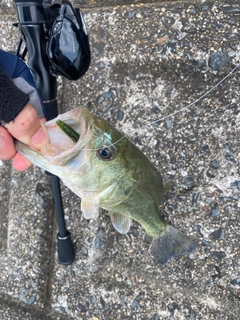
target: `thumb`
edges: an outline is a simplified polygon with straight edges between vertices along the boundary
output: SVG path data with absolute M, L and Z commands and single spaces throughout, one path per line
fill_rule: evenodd
M 18 140 L 34 148 L 39 149 L 50 141 L 47 133 L 47 131 L 42 122 L 38 117 L 36 110 L 32 106 L 32 105 L 28 103 L 15 119 L 9 123 L 4 126 L 12 136 Z

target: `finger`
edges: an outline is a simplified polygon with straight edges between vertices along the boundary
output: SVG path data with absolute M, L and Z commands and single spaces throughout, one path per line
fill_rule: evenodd
M 5 125 L 5 126 L 11 135 L 20 141 L 28 145 L 38 149 L 42 146 L 48 143 L 49 141 L 48 135 L 46 129 L 42 123 L 43 120 L 39 120 L 36 110 L 28 103 L 24 108 L 15 119 L 15 120 Z
M 16 153 L 16 154 L 13 159 L 12 164 L 13 168 L 18 171 L 23 171 L 30 167 L 31 166 L 31 162 L 22 155 L 20 153 Z
M 17 152 L 14 146 L 14 142 L 12 137 L 4 127 L 0 127 L 0 159 L 3 160 L 8 160 L 12 158 L 16 153 Z

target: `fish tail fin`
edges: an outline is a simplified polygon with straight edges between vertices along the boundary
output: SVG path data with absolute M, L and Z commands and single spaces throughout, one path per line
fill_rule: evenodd
M 158 237 L 153 238 L 153 240 L 149 250 L 156 261 L 161 264 L 166 264 L 171 257 L 182 255 L 189 254 L 196 249 L 195 243 L 190 240 L 189 237 L 170 225 L 167 225 L 166 229 L 163 234 Z

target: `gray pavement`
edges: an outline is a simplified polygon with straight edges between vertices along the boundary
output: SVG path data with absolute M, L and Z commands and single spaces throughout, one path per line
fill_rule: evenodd
M 62 187 L 67 226 L 72 234 L 76 250 L 76 260 L 72 265 L 66 267 L 59 264 L 56 253 L 56 226 L 49 178 L 42 170 L 33 166 L 25 172 L 19 173 L 12 170 L 9 162 L 0 162 L 0 250 L 1 254 L 0 271 L 0 319 L 18 320 L 59 319 L 83 319 L 100 320 L 130 319 L 147 320 L 170 319 L 205 320 L 209 319 L 238 320 L 240 311 L 240 178 L 239 157 L 240 125 L 239 68 L 215 89 L 194 105 L 155 124 L 149 123 L 156 119 L 161 119 L 179 110 L 200 97 L 228 74 L 240 61 L 240 1 L 202 1 L 135 3 L 128 1 L 74 1 L 82 5 L 91 41 L 92 61 L 90 69 L 83 78 L 75 82 L 59 79 L 59 104 L 61 112 L 80 106 L 86 106 L 95 114 L 107 119 L 128 136 L 153 162 L 165 178 L 172 177 L 176 185 L 162 205 L 162 211 L 167 221 L 191 236 L 199 247 L 193 255 L 172 259 L 167 266 L 159 266 L 150 257 L 144 230 L 135 222 L 127 236 L 115 233 L 107 214 L 103 212 L 96 221 L 83 219 L 80 209 L 80 199 L 65 187 Z M 19 33 L 11 24 L 16 21 L 16 13 L 10 0 L 2 0 L 0 4 L 0 36 L 2 49 L 15 50 Z

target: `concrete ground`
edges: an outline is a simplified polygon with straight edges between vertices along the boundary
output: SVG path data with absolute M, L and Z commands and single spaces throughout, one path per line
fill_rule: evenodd
M 183 107 L 198 99 L 228 74 L 240 61 L 240 6 L 238 0 L 145 2 L 110 1 L 75 1 L 83 10 L 91 42 L 92 62 L 88 72 L 83 78 L 75 82 L 59 79 L 59 104 L 61 112 L 80 106 L 86 106 L 95 114 L 107 119 L 130 138 L 153 162 L 165 178 L 174 178 L 175 186 L 162 205 L 162 212 L 166 220 L 192 237 L 199 247 L 194 254 L 171 260 L 167 266 L 156 265 L 148 253 L 148 246 L 143 228 L 135 222 L 127 235 L 121 235 L 114 231 L 108 215 L 102 213 L 97 221 L 83 219 L 80 209 L 80 199 L 65 187 L 62 187 L 67 226 L 71 232 L 76 251 L 76 259 L 72 265 L 66 267 L 59 264 L 56 252 L 56 236 L 57 230 L 49 178 L 42 170 L 33 166 L 23 174 L 12 170 L 10 162 L 0 162 L 0 249 L 1 253 L 0 270 L 0 319 L 23 320 L 89 319 L 94 320 L 137 319 L 238 320 L 240 312 L 240 178 L 239 157 L 240 125 L 239 68 L 202 99 L 188 108 Z M 7 50 L 15 50 L 19 32 L 11 26 L 17 19 L 11 0 L 0 0 L 0 48 Z M 174 114 L 154 124 L 150 122 Z

